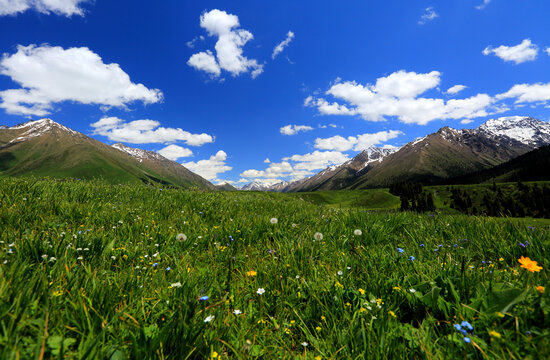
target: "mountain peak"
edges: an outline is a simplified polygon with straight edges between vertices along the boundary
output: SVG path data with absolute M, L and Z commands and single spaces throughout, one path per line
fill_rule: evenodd
M 41 136 L 47 133 L 51 132 L 55 130 L 64 132 L 72 135 L 79 136 L 83 136 L 82 134 L 64 126 L 48 118 L 44 118 L 37 120 L 33 120 L 18 124 L 12 127 L 4 127 L 1 129 L 8 130 L 19 130 L 24 132 L 19 132 L 17 137 L 11 140 L 9 143 L 15 143 L 25 141 L 35 137 Z
M 477 131 L 482 133 L 491 138 L 495 138 L 505 136 L 518 141 L 524 144 L 537 147 L 550 143 L 550 123 L 541 121 L 528 116 L 511 116 L 492 119 L 487 121 L 476 129 Z
M 167 160 L 161 155 L 155 152 L 141 149 L 137 148 L 132 148 L 121 143 L 118 143 L 111 145 L 114 148 L 124 152 L 137 159 L 141 162 L 144 159 Z

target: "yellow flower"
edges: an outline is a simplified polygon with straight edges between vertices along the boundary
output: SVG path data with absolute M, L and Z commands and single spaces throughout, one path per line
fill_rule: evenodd
M 402 289 L 398 286 L 396 286 L 392 288 L 395 289 L 393 290 L 399 291 Z
M 295 320 L 291 320 L 290 323 L 292 325 L 296 324 L 295 323 Z
M 379 305 L 383 304 L 382 300 L 383 299 L 380 298 L 376 299 L 377 306 L 378 305 Z
M 283 331 L 287 334 L 291 334 L 291 330 L 287 328 Z
M 211 357 L 213 358 L 217 358 L 219 354 L 218 353 L 214 351 L 214 353 L 213 351 Z
M 365 290 L 364 290 L 361 288 L 358 289 L 358 290 L 361 295 L 364 295 L 365 294 Z
M 297 293 L 298 297 L 301 297 L 301 292 L 299 292 Z
M 315 356 L 314 360 L 321 360 L 322 358 L 322 357 L 318 355 L 319 356 Z
M 543 286 L 537 286 L 536 289 L 540 294 L 541 292 L 541 294 L 545 292 L 545 287 Z
M 321 320 L 326 321 L 326 317 L 325 316 L 321 316 Z
M 500 263 L 501 262 L 504 261 L 504 258 L 500 257 L 502 258 L 499 258 Z
M 352 305 L 348 302 L 346 302 L 345 305 L 345 307 L 349 307 Z
M 61 296 L 63 293 L 64 292 L 58 290 L 53 292 L 53 296 L 58 297 L 56 296 Z
M 395 318 L 396 316 L 394 312 L 390 310 L 388 313 L 389 315 Z
M 253 277 L 257 275 L 257 272 L 253 270 L 246 272 L 247 276 Z
M 542 268 L 542 267 L 537 265 L 537 262 L 532 260 L 528 257 L 524 257 L 522 256 L 519 260 L 518 258 L 518 262 L 522 264 L 521 267 L 526 269 L 531 272 L 538 272 L 543 269 Z
M 360 313 L 367 311 L 365 308 L 361 307 L 359 310 Z
M 323 329 L 319 326 L 318 326 L 314 329 L 319 332 Z
M 500 312 L 496 312 L 495 314 L 499 317 L 502 318 L 506 316 L 504 314 Z
M 340 288 L 342 288 L 343 290 L 344 286 L 342 284 L 337 281 L 335 284 L 335 287 Z
M 492 337 L 500 339 L 501 338 L 501 334 L 493 330 L 491 330 L 490 332 L 489 330 L 489 335 Z

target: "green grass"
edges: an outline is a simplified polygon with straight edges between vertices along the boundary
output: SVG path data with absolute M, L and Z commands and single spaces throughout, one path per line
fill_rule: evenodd
M 332 208 L 361 208 L 367 210 L 388 210 L 397 209 L 401 206 L 399 198 L 389 193 L 388 189 L 369 189 L 367 190 L 349 190 L 327 191 L 322 191 L 298 193 L 290 193 L 285 195 L 295 197 L 317 205 L 323 205 Z
M 217 358 L 314 359 L 421 359 L 549 358 L 550 354 L 550 303 L 548 283 L 550 232 L 545 226 L 530 229 L 521 221 L 453 215 L 422 215 L 411 213 L 367 212 L 364 208 L 333 209 L 284 194 L 185 191 L 141 186 L 119 186 L 98 182 L 62 181 L 0 178 L 0 359 L 190 359 Z M 534 274 L 518 266 L 520 256 L 529 256 L 543 268 Z M 467 344 L 453 325 L 464 321 L 474 325 Z M 333 205 L 347 198 L 330 194 Z M 188 237 L 184 242 L 175 238 L 180 232 Z M 536 290 L 536 286 L 546 286 L 544 294 Z M 317 232 L 323 235 L 322 240 L 314 240 Z M 362 235 L 354 235 L 355 228 L 362 230 Z

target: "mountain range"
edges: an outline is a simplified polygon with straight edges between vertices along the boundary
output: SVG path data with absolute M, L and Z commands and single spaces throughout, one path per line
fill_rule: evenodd
M 254 190 L 291 192 L 324 190 L 359 189 L 374 187 L 386 187 L 398 181 L 410 181 L 421 182 L 427 185 L 443 183 L 447 180 L 482 171 L 504 163 L 539 147 L 550 144 L 550 123 L 527 117 L 504 117 L 489 120 L 475 129 L 454 129 L 446 126 L 433 133 L 406 144 L 397 149 L 370 148 L 363 151 L 352 159 L 340 165 L 329 167 L 311 177 L 288 183 L 284 182 L 261 188 L 257 186 Z
M 516 174 L 541 174 L 535 170 L 519 169 L 521 160 L 516 161 L 508 171 L 505 163 L 535 149 L 550 145 L 550 124 L 530 117 L 503 117 L 489 120 L 475 129 L 454 129 L 446 126 L 433 133 L 406 144 L 399 148 L 383 148 L 369 147 L 347 162 L 329 167 L 310 177 L 290 182 L 283 181 L 273 185 L 265 185 L 260 182 L 253 182 L 244 186 L 242 190 L 294 192 L 385 187 L 398 181 L 417 181 L 427 185 L 458 181 L 471 182 L 473 178 L 485 179 L 489 176 L 498 179 L 517 178 Z M 41 119 L 20 124 L 12 127 L 0 126 L 0 176 L 23 176 L 27 175 L 89 179 L 102 178 L 112 183 L 142 183 L 189 188 L 232 191 L 236 189 L 228 183 L 214 185 L 177 162 L 170 160 L 155 152 L 132 148 L 120 143 L 110 146 L 48 119 Z M 542 164 L 546 160 L 540 155 L 531 155 L 529 164 Z M 499 165 L 504 169 L 494 176 L 483 172 Z
M 50 119 L 34 120 L 11 127 L 1 126 L 0 131 L 0 175 L 7 176 L 18 176 L 27 175 L 89 179 L 100 178 L 112 183 L 138 183 L 157 184 L 187 188 L 216 189 L 211 183 L 190 171 L 179 163 L 169 160 L 154 152 L 131 148 L 121 144 L 110 146 L 64 126 Z

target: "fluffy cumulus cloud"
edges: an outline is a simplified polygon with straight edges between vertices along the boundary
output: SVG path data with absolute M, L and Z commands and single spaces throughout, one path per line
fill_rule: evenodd
M 274 58 L 283 51 L 290 43 L 293 39 L 294 39 L 295 35 L 292 31 L 289 31 L 286 36 L 285 40 L 284 40 L 275 47 L 272 54 L 272 59 L 276 59 Z
M 333 84 L 325 94 L 343 102 L 331 102 L 324 98 L 309 96 L 305 101 L 305 106 L 316 107 L 321 114 L 328 115 L 358 115 L 369 121 L 384 121 L 388 117 L 397 117 L 402 123 L 414 123 L 422 125 L 437 119 L 451 119 L 472 118 L 489 115 L 487 108 L 493 103 L 493 99 L 484 93 L 465 99 L 454 99 L 446 102 L 441 98 L 419 97 L 429 90 L 434 89 L 440 84 L 440 72 L 434 71 L 427 73 L 408 72 L 401 70 L 388 76 L 377 79 L 376 83 L 363 85 L 353 81 L 342 82 L 338 81 Z
M 16 15 L 24 12 L 28 10 L 33 9 L 41 13 L 46 14 L 55 13 L 53 14 L 68 16 L 77 15 L 84 16 L 84 11 L 81 6 L 82 3 L 88 2 L 88 0 L 0 0 L 0 16 L 9 15 Z
M 423 25 L 427 23 L 429 21 L 433 20 L 439 16 L 433 7 L 429 7 L 425 9 L 425 13 L 421 16 L 421 18 L 418 22 L 418 24 Z
M 193 152 L 190 149 L 182 147 L 181 146 L 172 144 L 167 146 L 160 150 L 158 150 L 158 153 L 166 158 L 174 161 L 184 157 L 189 157 L 193 156 Z
M 456 85 L 454 86 L 453 86 L 446 91 L 447 94 L 454 95 L 458 93 L 467 88 L 467 86 L 463 85 Z
M 1 107 L 11 114 L 43 116 L 49 114 L 52 108 L 53 104 L 68 101 L 84 104 L 93 104 L 116 107 L 123 107 L 132 102 L 141 101 L 146 104 L 154 103 L 162 101 L 163 96 L 161 91 L 157 89 L 149 89 L 142 84 L 133 83 L 128 75 L 116 63 L 106 64 L 102 61 L 101 57 L 86 47 L 65 49 L 46 45 L 38 46 L 34 45 L 24 46 L 19 45 L 15 54 L 4 54 L 0 62 L 0 74 L 10 77 L 16 83 L 22 88 L 0 91 Z
M 227 154 L 223 150 L 219 150 L 216 154 L 211 156 L 208 160 L 202 160 L 195 162 L 187 162 L 181 163 L 184 167 L 208 180 L 213 180 L 218 178 L 218 174 L 226 172 L 232 170 L 232 167 L 226 164 Z
M 545 50 L 545 51 L 550 57 L 550 47 L 547 47 Z
M 534 84 L 517 84 L 513 86 L 510 90 L 504 93 L 497 95 L 496 98 L 500 100 L 505 99 L 516 98 L 515 103 L 526 103 L 541 102 L 545 102 L 550 100 L 550 83 L 538 83 Z
M 321 170 L 331 165 L 338 165 L 350 159 L 347 155 L 337 151 L 314 151 L 314 152 L 301 155 L 299 154 L 283 158 L 279 163 L 270 162 L 268 167 L 264 170 L 257 170 L 253 169 L 247 170 L 240 174 L 241 177 L 251 179 L 249 178 L 257 179 L 254 181 L 264 180 L 269 181 L 266 183 L 272 183 L 279 182 L 284 178 L 288 178 L 292 181 L 313 175 L 315 170 Z
M 250 72 L 252 77 L 254 78 L 263 72 L 263 65 L 259 64 L 257 60 L 248 58 L 243 55 L 243 46 L 249 41 L 253 39 L 253 35 L 248 31 L 240 28 L 238 16 L 216 9 L 203 13 L 200 18 L 200 26 L 207 31 L 207 34 L 218 39 L 215 45 L 216 54 L 215 58 L 211 51 L 201 52 L 192 55 L 186 64 L 198 70 L 206 72 L 213 77 L 219 77 L 222 69 L 236 76 L 245 73 Z
M 315 141 L 315 148 L 323 150 L 350 151 L 348 150 L 361 151 L 373 146 L 378 145 L 403 134 L 401 131 L 395 130 L 391 130 L 389 131 L 382 131 L 370 134 L 364 134 L 356 136 L 350 136 L 345 138 L 339 135 L 327 138 L 317 138 Z
M 518 64 L 529 61 L 532 61 L 536 59 L 539 49 L 537 45 L 532 43 L 530 39 L 525 39 L 519 44 L 515 46 L 508 46 L 502 45 L 493 49 L 491 46 L 485 48 L 482 53 L 487 56 L 488 55 L 494 55 L 500 58 L 505 61 L 512 62 Z
M 195 134 L 185 131 L 180 128 L 168 128 L 160 126 L 160 122 L 147 119 L 128 122 L 116 117 L 105 117 L 96 122 L 89 125 L 94 128 L 94 134 L 104 136 L 113 141 L 136 144 L 157 143 L 167 143 L 179 141 L 183 141 L 190 146 L 200 146 L 207 143 L 212 143 L 214 140 L 212 136 L 204 133 L 200 134 Z
M 285 126 L 280 128 L 280 133 L 286 135 L 294 135 L 298 133 L 299 132 L 304 132 L 313 130 L 313 128 L 309 126 L 303 125 L 287 125 Z

